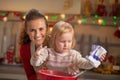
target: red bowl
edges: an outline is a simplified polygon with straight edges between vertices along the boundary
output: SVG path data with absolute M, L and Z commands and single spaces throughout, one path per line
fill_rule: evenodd
M 39 70 L 37 73 L 38 78 L 41 80 L 77 80 L 77 78 L 72 76 L 72 75 L 65 73 L 57 71 L 47 70 Z

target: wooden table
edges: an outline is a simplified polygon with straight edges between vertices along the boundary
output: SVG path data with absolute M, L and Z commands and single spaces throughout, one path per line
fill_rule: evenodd
M 0 80 L 27 80 L 26 75 L 22 66 L 23 65 L 12 65 L 0 64 Z M 106 75 L 98 73 L 92 72 L 93 71 L 88 71 L 86 72 L 80 76 L 79 75 L 78 80 L 120 80 L 120 76 L 118 75 Z
M 12 65 L 6 64 L 0 64 L 0 80 L 27 80 L 26 75 L 23 68 L 21 64 L 17 65 L 19 64 L 13 64 L 15 65 L 11 64 Z

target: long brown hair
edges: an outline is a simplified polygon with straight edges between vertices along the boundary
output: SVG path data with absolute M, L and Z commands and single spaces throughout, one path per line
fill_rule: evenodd
M 35 9 L 31 9 L 26 15 L 25 22 L 24 20 L 24 25 L 21 32 L 20 37 L 19 45 L 20 44 L 21 45 L 26 44 L 31 42 L 30 38 L 29 37 L 26 32 L 26 29 L 28 25 L 28 22 L 32 21 L 30 20 L 35 20 L 41 18 L 43 18 L 45 20 L 46 26 L 47 27 L 48 27 L 48 23 L 46 18 L 45 18 L 44 14 L 40 12 L 40 11 Z

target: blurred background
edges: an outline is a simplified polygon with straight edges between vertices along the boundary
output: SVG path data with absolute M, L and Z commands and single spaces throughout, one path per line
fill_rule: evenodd
M 84 57 L 89 54 L 89 52 L 91 49 L 91 45 L 94 44 L 99 44 L 103 46 L 108 52 L 107 51 L 107 56 L 106 58 L 98 68 L 93 69 L 90 71 L 85 73 L 83 76 L 90 78 L 92 77 L 93 78 L 101 80 L 113 80 L 120 79 L 119 74 L 120 76 L 120 0 L 1 0 L 0 5 L 0 80 L 26 80 L 26 77 L 22 66 L 21 61 L 19 54 L 19 47 L 18 43 L 20 31 L 23 25 L 24 20 L 25 18 L 26 12 L 33 8 L 39 9 L 40 11 L 44 13 L 48 21 L 49 25 L 49 33 L 51 33 L 54 24 L 58 21 L 63 20 L 68 22 L 72 24 L 75 30 L 76 44 L 75 49 L 81 52 L 81 53 Z M 101 76 L 104 76 L 105 79 L 101 79 Z

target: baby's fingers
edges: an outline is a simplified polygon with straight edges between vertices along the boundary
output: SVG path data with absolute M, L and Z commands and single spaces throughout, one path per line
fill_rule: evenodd
M 107 54 L 103 54 L 100 58 L 100 61 L 103 61 L 105 59 L 106 55 Z

